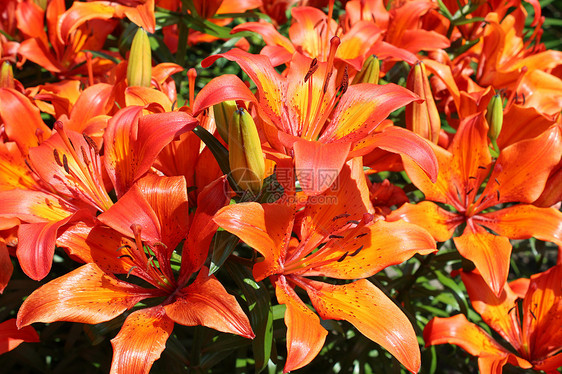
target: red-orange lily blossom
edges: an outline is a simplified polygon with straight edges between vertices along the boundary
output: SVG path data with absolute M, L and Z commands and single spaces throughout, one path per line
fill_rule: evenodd
M 282 35 L 270 22 L 247 22 L 235 27 L 232 32 L 251 31 L 261 34 L 266 44 L 260 53 L 269 57 L 274 66 L 290 62 L 295 51 L 324 62 L 328 60 L 330 52 L 330 39 L 334 36 L 339 36 L 342 42 L 336 52 L 335 59 L 344 61 L 356 70 L 351 73 L 360 70 L 367 56 L 372 55 L 371 46 L 381 37 L 382 29 L 369 21 L 357 21 L 352 26 L 342 28 L 331 17 L 331 12 L 327 16 L 322 10 L 311 7 L 300 6 L 290 9 L 293 21 L 289 29 L 289 39 Z
M 18 6 L 18 27 L 27 38 L 19 45 L 18 54 L 41 66 L 52 73 L 66 75 L 81 73 L 92 76 L 97 75 L 110 69 L 113 64 L 110 60 L 96 57 L 90 59 L 84 50 L 101 50 L 107 37 L 115 27 L 117 23 L 104 20 L 95 22 L 78 24 L 69 32 L 70 27 L 66 26 L 63 17 L 66 9 L 64 0 L 50 0 L 45 11 L 32 1 L 21 2 Z M 44 17 L 46 17 L 48 33 L 44 29 Z
M 455 245 L 462 256 L 472 261 L 490 288 L 497 294 L 501 293 L 508 274 L 512 246 L 508 239 L 527 239 L 531 237 L 562 244 L 562 213 L 553 208 L 538 208 L 529 204 L 520 204 L 504 207 L 494 211 L 484 212 L 488 209 L 499 204 L 512 203 L 531 203 L 540 197 L 550 172 L 560 161 L 562 150 L 562 138 L 559 126 L 553 126 L 536 138 L 521 141 L 504 148 L 496 161 L 492 160 L 488 145 L 488 127 L 482 114 L 477 114 L 463 120 L 448 150 L 432 145 L 438 159 L 440 172 L 436 183 L 431 183 L 426 176 L 416 165 L 404 159 L 405 170 L 412 181 L 425 195 L 426 200 L 415 205 L 406 204 L 392 214 L 390 219 L 403 219 L 426 228 L 439 241 L 449 240 L 459 225 L 466 224 L 463 234 L 454 238 Z M 454 208 L 453 212 L 441 208 L 435 202 L 447 204 Z M 487 183 L 481 192 L 481 187 L 489 175 Z
M 269 154 L 276 159 L 277 165 L 289 169 L 295 168 L 303 191 L 309 195 L 318 195 L 329 187 L 332 180 L 322 179 L 320 171 L 339 173 L 345 162 L 353 157 L 362 156 L 377 147 L 409 156 L 429 174 L 431 179 L 435 179 L 437 171 L 434 155 L 423 140 L 416 135 L 402 128 L 391 127 L 379 133 L 374 132 L 375 128 L 393 111 L 419 98 L 410 91 L 394 84 L 378 85 L 368 83 L 349 85 L 345 71 L 340 81 L 336 81 L 338 73 L 334 67 L 334 59 L 340 38 L 334 37 L 331 43 L 330 55 L 326 63 L 311 59 L 299 53 L 295 53 L 285 75 L 277 74 L 268 57 L 252 54 L 236 49 L 204 59 L 201 66 L 206 67 L 221 57 L 237 62 L 257 86 L 257 98 L 240 79 L 229 74 L 217 77 L 204 87 L 197 97 L 193 107 L 194 115 L 211 106 L 226 100 L 241 100 L 255 103 L 269 144 L 273 149 Z M 289 191 L 294 191 L 294 185 L 283 185 Z
M 19 227 L 17 256 L 24 272 L 33 279 L 42 279 L 50 270 L 55 244 L 61 227 L 76 221 L 94 218 L 96 211 L 106 211 L 113 203 L 107 192 L 103 179 L 104 168 L 107 172 L 119 197 L 137 180 L 148 172 L 159 151 L 178 135 L 193 128 L 197 121 L 185 112 L 160 113 L 140 117 L 143 107 L 127 107 L 120 111 L 110 120 L 105 136 L 105 154 L 102 162 L 97 144 L 87 136 L 68 130 L 59 122 L 55 125 L 57 132 L 38 146 L 29 149 L 29 165 L 40 181 L 30 185 L 29 169 L 18 169 L 24 176 L 25 184 L 16 184 L 0 192 L 0 197 L 3 203 L 0 207 L 0 218 L 19 218 L 23 222 Z M 12 161 L 8 158 L 1 158 L 0 162 L 7 165 Z
M 390 223 L 374 217 L 361 162 L 355 159 L 350 167 L 347 163 L 340 173 L 336 191 L 329 189 L 308 204 L 300 212 L 295 204 L 273 203 L 269 204 L 243 203 L 228 206 L 220 210 L 214 219 L 224 229 L 234 234 L 265 257 L 254 265 L 253 274 L 257 281 L 269 277 L 274 286 L 278 302 L 286 305 L 285 320 L 287 327 L 287 359 L 284 372 L 295 370 L 308 364 L 318 354 L 324 343 L 327 332 L 320 324 L 318 316 L 308 308 L 293 288 L 298 287 L 305 290 L 319 316 L 323 319 L 347 320 L 366 336 L 384 347 L 392 354 L 410 371 L 415 372 L 420 368 L 420 354 L 414 331 L 406 316 L 382 291 L 365 279 L 388 266 L 400 263 L 417 253 L 425 254 L 435 251 L 435 242 L 425 230 L 402 221 Z M 346 280 L 361 279 L 350 283 L 336 285 L 311 279 L 310 277 L 326 277 Z M 298 237 L 291 237 L 294 231 Z
M 17 324 L 21 327 L 37 322 L 65 321 L 94 324 L 110 320 L 148 298 L 164 298 L 160 304 L 133 311 L 127 318 L 121 330 L 112 341 L 114 351 L 111 373 L 148 373 L 153 363 L 160 355 L 176 323 L 187 326 L 201 325 L 250 338 L 254 337 L 249 321 L 234 297 L 228 294 L 215 277 L 208 275 L 208 269 L 202 266 L 207 256 L 209 245 L 217 227 L 212 220 L 213 214 L 230 200 L 226 193 L 226 177 L 217 180 L 198 196 L 198 209 L 189 223 L 187 189 L 184 177 L 160 177 L 149 175 L 138 182 L 115 204 L 97 218 L 106 226 L 96 226 L 87 238 L 94 261 L 48 283 L 31 294 L 24 302 L 18 313 Z M 179 273 L 175 276 L 171 264 L 173 250 L 186 236 Z M 118 279 L 114 274 L 124 274 L 142 279 L 154 287 L 148 288 Z M 199 270 L 199 276 L 189 285 L 190 277 Z
M 481 374 L 501 374 L 504 365 L 508 363 L 526 369 L 542 370 L 548 373 L 558 373 L 558 369 L 562 364 L 562 330 L 559 322 L 562 317 L 562 265 L 558 265 L 542 273 L 533 275 L 530 279 L 520 279 L 504 286 L 497 296 L 486 287 L 485 282 L 479 274 L 461 272 L 462 279 L 467 289 L 473 307 L 481 316 L 485 323 L 501 335 L 513 348 L 516 353 L 504 347 L 488 334 L 480 327 L 470 322 L 461 314 L 448 318 L 435 318 L 428 323 L 423 333 L 426 346 L 449 343 L 458 345 L 474 356 L 478 356 L 478 363 Z

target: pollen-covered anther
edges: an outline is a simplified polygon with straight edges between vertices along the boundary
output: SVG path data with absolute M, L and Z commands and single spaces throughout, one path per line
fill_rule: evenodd
M 346 218 L 350 216 L 350 214 L 345 213 L 343 214 L 337 215 L 333 217 L 332 221 L 335 221 L 342 218 Z
M 83 137 L 87 143 L 89 147 L 93 150 L 96 155 L 99 155 L 99 149 L 95 141 L 85 133 L 82 133 Z
M 83 146 L 80 147 L 80 148 L 84 162 L 85 162 L 87 167 L 90 165 L 90 162 L 88 158 L 85 150 Z
M 318 68 L 319 67 L 317 58 L 314 58 L 311 62 L 309 69 L 305 76 L 304 80 L 305 84 L 316 71 Z
M 53 152 L 54 157 L 55 161 L 56 162 L 58 166 L 63 167 L 63 164 L 61 160 L 60 155 L 57 149 L 54 149 Z
M 68 158 L 67 157 L 64 153 L 62 158 L 64 170 L 69 174 L 71 173 L 68 162 Z
M 359 248 L 352 253 L 351 252 L 350 257 L 353 257 L 360 253 L 360 252 L 364 247 L 364 245 L 361 245 Z M 363 234 L 366 235 L 366 234 L 367 233 Z

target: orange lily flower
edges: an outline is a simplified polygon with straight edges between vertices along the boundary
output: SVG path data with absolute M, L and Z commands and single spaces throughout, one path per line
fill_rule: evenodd
M 351 0 L 346 3 L 346 16 L 350 25 L 364 20 L 371 21 L 385 31 L 384 36 L 384 45 L 389 45 L 411 53 L 416 54 L 420 51 L 428 51 L 447 48 L 450 44 L 449 39 L 437 31 L 424 29 L 423 19 L 432 13 L 436 12 L 437 6 L 434 2 L 422 0 L 418 1 L 393 2 L 391 9 L 387 11 L 385 2 L 381 0 L 370 1 L 358 0 Z M 416 61 L 407 61 L 413 63 Z
M 470 322 L 462 314 L 448 318 L 435 318 L 428 323 L 423 334 L 426 346 L 449 343 L 458 345 L 474 356 L 478 356 L 478 366 L 482 374 L 501 373 L 503 367 L 506 363 L 526 369 L 542 370 L 548 373 L 558 373 L 557 369 L 562 365 L 562 331 L 558 326 L 562 311 L 562 266 L 558 265 L 542 273 L 533 275 L 530 280 L 520 279 L 510 284 L 505 284 L 498 296 L 490 291 L 481 276 L 475 273 L 460 273 L 467 290 L 473 307 L 481 316 L 485 323 L 497 332 L 509 343 L 516 353 L 506 348 L 489 335 L 480 327 Z
M 334 60 L 339 40 L 336 36 L 332 40 L 329 60 L 326 64 L 295 52 L 285 75 L 278 74 L 266 56 L 253 55 L 237 49 L 205 59 L 201 64 L 206 67 L 221 57 L 237 62 L 257 86 L 257 98 L 238 77 L 225 75 L 216 78 L 203 88 L 194 103 L 193 109 L 195 116 L 208 107 L 226 100 L 240 100 L 255 103 L 265 135 L 277 158 L 288 164 L 283 166 L 290 170 L 294 167 L 304 192 L 309 195 L 318 195 L 327 189 L 333 180 L 322 179 L 318 171 L 332 172 L 336 177 L 345 162 L 353 157 L 362 156 L 377 147 L 411 157 L 434 178 L 436 174 L 434 158 L 426 143 L 421 138 L 407 130 L 392 126 L 381 133 L 374 133 L 375 128 L 393 111 L 419 98 L 413 93 L 395 84 L 377 85 L 368 83 L 349 85 L 346 74 L 336 82 L 338 74 L 334 67 Z M 295 191 L 291 180 L 285 187 L 287 191 Z
M 86 76 L 98 75 L 110 69 L 113 63 L 109 60 L 96 57 L 89 59 L 84 50 L 101 50 L 104 44 L 108 34 L 112 32 L 116 24 L 106 20 L 68 27 L 64 19 L 65 7 L 64 0 L 51 0 L 48 5 L 46 10 L 42 9 L 32 1 L 21 2 L 17 8 L 21 15 L 18 19 L 18 27 L 27 38 L 20 45 L 18 53 L 27 59 L 39 65 L 53 73 L 63 75 L 72 75 L 80 73 Z M 46 14 L 48 34 L 44 29 L 44 20 Z M 86 61 L 85 67 L 80 65 Z
M 275 287 L 278 302 L 286 305 L 285 322 L 287 329 L 287 359 L 284 372 L 295 370 L 308 364 L 318 354 L 324 343 L 327 332 L 320 324 L 318 316 L 310 310 L 295 291 L 296 287 L 305 290 L 318 315 L 323 319 L 347 320 L 368 338 L 380 344 L 390 352 L 410 371 L 417 372 L 420 365 L 420 355 L 414 331 L 409 321 L 396 305 L 377 288 L 365 279 L 388 266 L 400 263 L 417 253 L 426 254 L 435 251 L 435 243 L 428 233 L 416 226 L 403 222 L 388 223 L 383 220 L 375 220 L 361 163 L 356 161 L 351 166 L 345 165 L 339 177 L 338 191 L 328 190 L 305 205 L 304 210 L 298 212 L 295 204 L 274 203 L 270 204 L 242 203 L 228 206 L 220 210 L 213 220 L 225 229 L 234 234 L 265 257 L 254 265 L 253 274 L 258 282 L 268 276 Z M 336 285 L 310 279 L 310 277 L 326 277 L 340 279 L 361 279 L 344 285 Z M 298 234 L 296 238 L 292 236 L 293 231 Z
M 559 126 L 552 126 L 538 137 L 521 141 L 504 148 L 496 161 L 492 160 L 488 146 L 488 127 L 482 115 L 478 114 L 463 120 L 448 150 L 432 145 L 438 160 L 440 173 L 434 185 L 419 168 L 407 159 L 403 159 L 405 169 L 414 184 L 424 193 L 427 200 L 415 205 L 406 204 L 391 214 L 389 220 L 400 219 L 415 223 L 425 228 L 439 241 L 445 241 L 452 237 L 455 230 L 459 225 L 466 223 L 463 234 L 454 238 L 455 245 L 462 256 L 472 261 L 488 285 L 496 294 L 500 293 L 507 278 L 511 248 L 509 239 L 525 239 L 533 237 L 562 244 L 562 213 L 552 208 L 538 208 L 530 204 L 541 195 L 550 172 L 560 161 L 562 154 L 562 138 Z M 522 203 L 487 212 L 496 205 L 516 202 Z M 448 204 L 454 211 L 445 210 L 433 202 Z M 486 180 L 485 188 L 480 188 Z M 497 234 L 489 233 L 487 229 Z
M 129 315 L 120 331 L 112 341 L 114 351 L 111 373 L 148 373 L 152 365 L 164 349 L 175 323 L 187 326 L 206 326 L 219 331 L 237 334 L 249 338 L 254 337 L 249 321 L 233 295 L 228 294 L 215 277 L 208 275 L 208 269 L 202 266 L 217 226 L 212 221 L 213 214 L 230 200 L 225 193 L 226 178 L 219 179 L 200 194 L 197 209 L 190 224 L 188 214 L 187 188 L 183 177 L 159 177 L 151 175 L 138 181 L 116 204 L 98 217 L 99 221 L 110 227 L 96 226 L 87 237 L 94 261 L 48 283 L 31 294 L 24 302 L 18 313 L 17 324 L 19 328 L 38 322 L 64 321 L 95 324 L 111 320 L 147 298 L 163 298 L 162 302 L 154 306 L 136 310 Z M 171 264 L 172 251 L 186 237 L 179 275 L 174 274 Z M 147 288 L 118 279 L 113 274 L 124 274 L 141 278 L 153 287 Z M 199 276 L 189 285 L 190 277 L 199 270 Z
M 22 343 L 25 342 L 39 342 L 39 337 L 37 333 L 33 328 L 29 326 L 19 329 L 16 325 L 16 320 L 17 319 L 13 318 L 0 323 L 0 355 L 14 349 Z
M 0 218 L 18 218 L 24 222 L 19 227 L 17 256 L 24 272 L 33 279 L 42 279 L 50 270 L 56 240 L 65 225 L 83 220 L 93 220 L 97 211 L 105 211 L 113 205 L 105 186 L 103 175 L 107 171 L 118 195 L 122 195 L 134 182 L 148 172 L 159 151 L 178 135 L 193 128 L 197 121 L 185 112 L 164 113 L 149 115 L 139 118 L 143 107 L 128 107 L 117 113 L 109 122 L 105 137 L 105 154 L 102 162 L 99 151 L 99 145 L 86 135 L 66 130 L 60 121 L 55 124 L 57 132 L 38 146 L 29 148 L 29 169 L 20 165 L 16 171 L 10 164 L 17 154 L 12 151 L 0 154 L 2 164 L 8 165 L 6 173 L 13 183 L 0 192 L 3 203 L 0 209 Z M 37 176 L 38 180 L 30 177 L 31 171 Z M 13 92 L 3 88 L 0 92 Z
M 353 67 L 355 71 L 360 71 L 366 57 L 372 54 L 370 48 L 381 36 L 382 30 L 370 21 L 360 21 L 355 23 L 350 27 L 341 27 L 331 18 L 331 11 L 328 16 L 321 10 L 311 7 L 300 6 L 291 9 L 293 22 L 289 29 L 289 39 L 280 34 L 271 23 L 263 22 L 247 22 L 235 27 L 232 32 L 247 31 L 252 31 L 262 35 L 267 45 L 260 53 L 269 57 L 274 67 L 291 61 L 293 53 L 297 51 L 311 58 L 316 58 L 320 61 L 324 62 L 328 61 L 330 50 L 330 41 L 333 36 L 338 36 L 342 41 L 335 54 L 336 61 L 341 60 Z

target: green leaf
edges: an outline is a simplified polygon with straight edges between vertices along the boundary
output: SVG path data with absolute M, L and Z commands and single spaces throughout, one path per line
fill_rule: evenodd
M 231 187 L 234 191 L 240 191 L 241 189 L 237 185 L 237 184 L 232 177 L 230 172 L 229 157 L 228 151 L 220 142 L 220 141 L 204 128 L 198 125 L 196 128 L 192 130 L 206 145 L 212 153 L 223 173 L 227 175 L 228 180 Z
M 438 279 L 442 284 L 443 286 L 451 291 L 457 302 L 462 313 L 467 315 L 469 309 L 468 304 L 467 298 L 464 292 L 464 287 L 456 283 L 455 281 L 438 270 L 436 270 L 435 273 Z
M 250 322 L 253 330 L 256 336 L 253 340 L 253 346 L 256 374 L 262 371 L 266 368 L 271 355 L 273 340 L 273 313 L 269 291 L 263 282 L 255 282 L 250 270 L 242 265 L 231 262 L 226 262 L 224 266 L 243 293 L 248 304 Z
M 211 275 L 218 271 L 225 261 L 230 255 L 233 251 L 239 241 L 238 237 L 226 231 L 218 231 L 215 235 L 212 242 L 211 247 L 212 248 L 211 263 L 209 267 L 209 275 Z

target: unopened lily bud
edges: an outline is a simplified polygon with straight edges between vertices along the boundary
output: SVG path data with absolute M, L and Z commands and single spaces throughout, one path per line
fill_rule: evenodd
M 228 144 L 229 128 L 229 124 L 233 119 L 233 115 L 237 108 L 236 102 L 233 100 L 229 100 L 220 103 L 213 106 L 213 110 L 215 122 L 217 130 L 224 141 Z
M 150 43 L 146 31 L 140 27 L 134 37 L 132 43 L 128 62 L 127 73 L 128 86 L 135 86 L 150 87 L 150 84 L 152 76 L 152 63 Z
M 260 140 L 255 123 L 251 115 L 245 109 L 241 108 L 234 111 L 229 127 L 229 160 L 231 172 L 233 178 L 241 189 L 245 190 L 249 190 L 256 194 L 260 191 L 263 183 L 263 177 L 265 173 L 265 163 Z
M 6 62 L 3 62 L 0 68 L 0 87 L 3 88 L 14 88 L 14 83 L 13 70 L 11 65 L 9 62 L 5 61 Z
M 34 0 L 34 1 L 42 10 L 46 10 L 47 6 L 47 0 Z
M 488 123 L 489 127 L 488 136 L 491 140 L 496 141 L 501 131 L 503 123 L 503 103 L 500 95 L 496 94 L 490 101 L 487 108 L 486 119 Z
M 408 129 L 434 143 L 438 143 L 441 124 L 439 114 L 434 100 L 424 64 L 419 62 L 414 65 L 409 74 L 406 87 L 425 100 L 421 103 L 414 102 L 406 106 L 406 124 Z
M 371 83 L 378 84 L 379 80 L 380 68 L 380 64 L 379 60 L 376 56 L 370 55 L 365 61 L 361 70 L 353 79 L 352 84 L 365 83 Z

